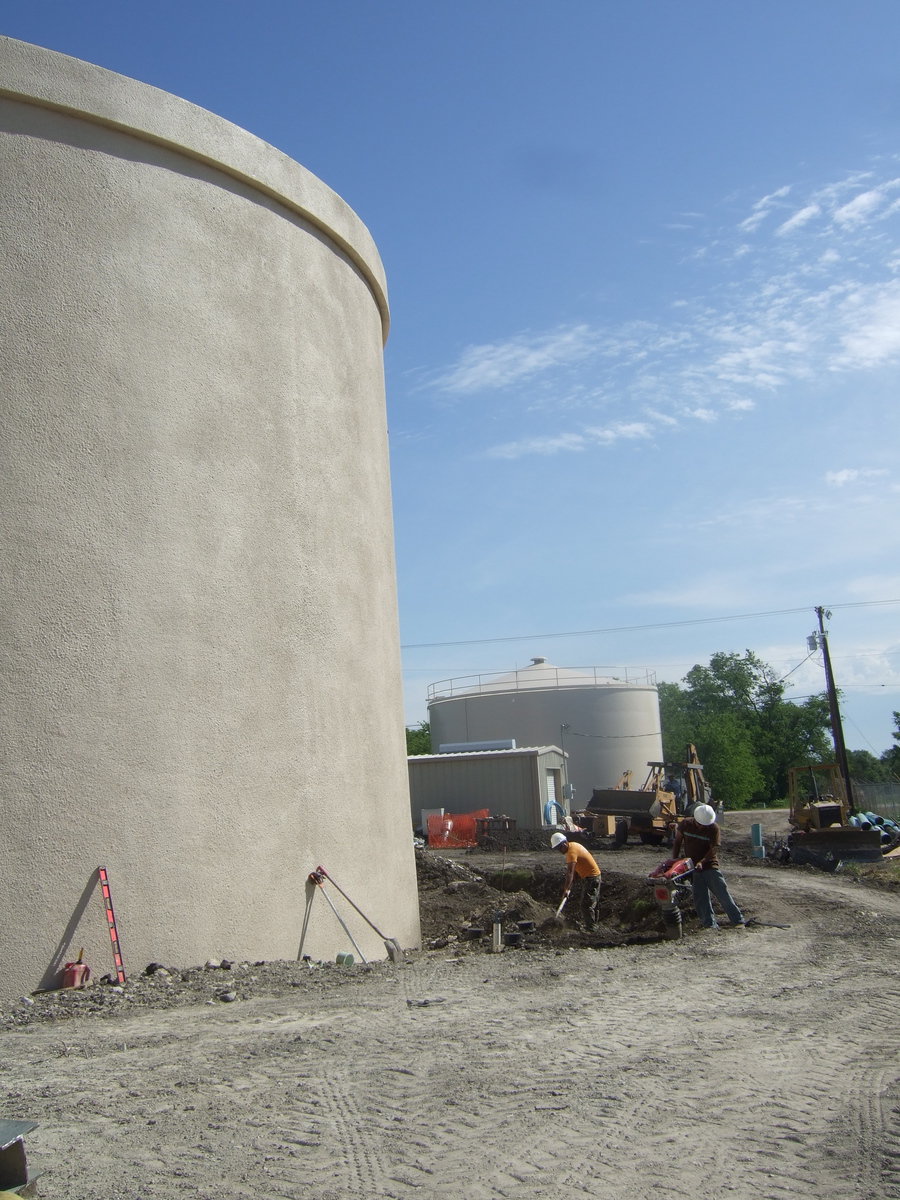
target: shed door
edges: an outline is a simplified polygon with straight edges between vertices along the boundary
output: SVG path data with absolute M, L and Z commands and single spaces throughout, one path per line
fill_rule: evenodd
M 557 772 L 550 768 L 546 769 L 547 785 L 547 796 L 548 802 L 558 802 L 556 780 Z

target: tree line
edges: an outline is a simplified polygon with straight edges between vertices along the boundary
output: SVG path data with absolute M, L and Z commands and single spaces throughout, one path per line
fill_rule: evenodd
M 786 699 L 786 685 L 770 667 L 749 650 L 741 654 L 720 652 L 713 655 L 708 666 L 695 665 L 680 683 L 659 684 L 660 709 L 665 759 L 681 760 L 687 743 L 694 742 L 715 796 L 734 809 L 782 802 L 787 796 L 789 767 L 835 760 L 828 701 L 826 692 L 795 702 Z M 894 745 L 878 758 L 868 751 L 847 751 L 851 776 L 871 783 L 900 779 L 900 713 L 894 712 Z

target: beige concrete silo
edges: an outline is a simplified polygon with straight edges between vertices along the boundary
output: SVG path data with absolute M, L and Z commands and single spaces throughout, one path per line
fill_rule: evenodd
M 388 314 L 382 264 L 367 229 L 341 199 L 305 169 L 246 132 L 173 96 L 74 59 L 0 38 L 0 154 L 3 465 L 0 489 L 2 676 L 0 815 L 5 845 L 0 887 L 0 996 L 53 984 L 59 965 L 83 944 L 96 975 L 110 966 L 110 943 L 95 868 L 108 868 L 127 971 L 155 960 L 188 965 L 210 957 L 293 958 L 298 950 L 311 868 L 323 863 L 373 921 L 409 947 L 420 940 L 403 731 L 382 354 Z M 321 957 L 351 947 L 319 897 L 311 909 L 305 951 Z M 383 940 L 346 910 L 355 938 L 368 957 L 385 957 Z
M 525 668 L 505 673 L 492 673 L 443 681 L 429 686 L 428 711 L 433 746 L 514 738 L 518 747 L 556 744 L 567 753 L 566 775 L 575 793 L 569 811 L 587 807 L 594 788 L 612 788 L 626 770 L 632 772 L 631 786 L 639 788 L 648 774 L 648 762 L 662 760 L 662 741 L 657 687 L 650 671 L 611 671 L 599 668 L 573 668 L 556 666 L 537 656 Z

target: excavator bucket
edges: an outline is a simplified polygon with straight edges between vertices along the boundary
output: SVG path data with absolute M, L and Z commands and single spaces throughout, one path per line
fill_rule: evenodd
M 789 838 L 791 861 L 798 865 L 808 864 L 827 871 L 835 871 L 841 862 L 877 862 L 882 860 L 881 837 L 877 830 L 865 830 L 843 826 L 836 826 L 831 828 L 813 829 L 806 832 L 796 831 Z

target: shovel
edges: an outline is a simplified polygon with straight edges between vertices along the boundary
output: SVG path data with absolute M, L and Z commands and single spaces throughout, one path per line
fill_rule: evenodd
M 309 875 L 309 881 L 321 888 L 321 892 L 339 923 L 359 956 L 363 964 L 367 964 L 367 960 L 363 954 L 336 908 L 330 897 L 325 890 L 324 885 L 324 880 L 317 871 Z
M 315 873 L 322 876 L 329 881 L 351 906 L 382 939 L 388 956 L 392 962 L 399 963 L 403 961 L 403 954 L 402 949 L 397 939 L 387 937 L 377 927 L 340 887 L 327 872 L 323 866 L 317 866 Z
M 561 913 L 569 897 L 570 892 L 565 892 L 563 897 L 554 915 L 553 921 L 557 924 L 561 924 Z

